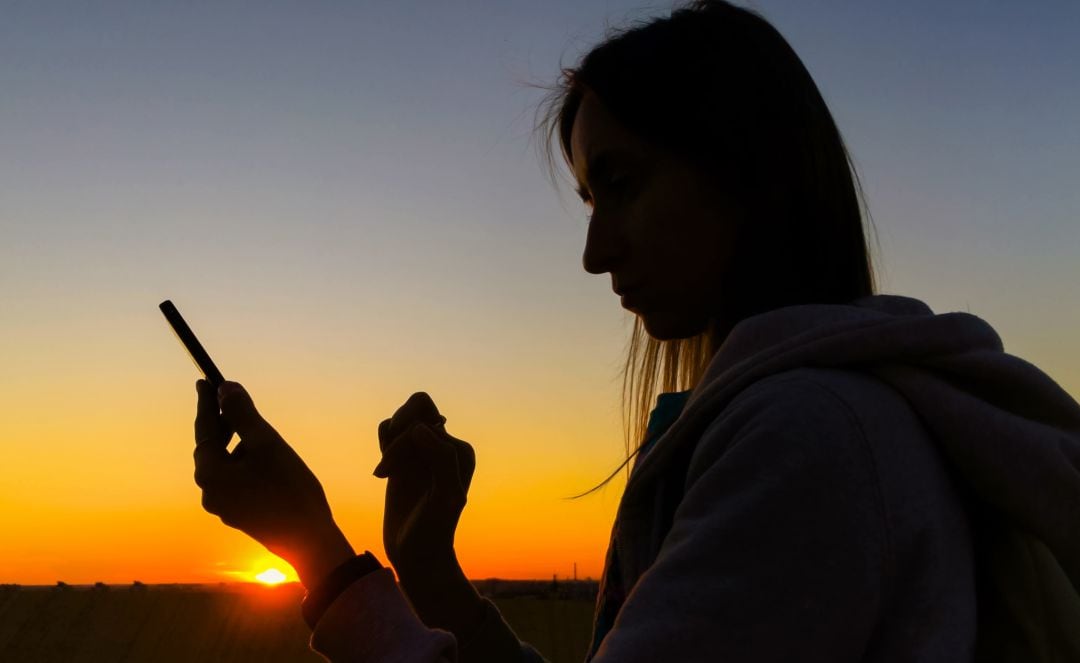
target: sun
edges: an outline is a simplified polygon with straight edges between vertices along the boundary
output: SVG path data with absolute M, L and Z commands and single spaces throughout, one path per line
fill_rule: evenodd
M 267 552 L 250 557 L 243 567 L 219 571 L 222 575 L 230 577 L 235 581 L 258 584 L 265 586 L 275 586 L 288 583 L 299 582 L 297 574 L 291 565 L 285 560 Z M 223 566 L 228 562 L 222 562 Z
M 275 568 L 270 568 L 255 575 L 256 580 L 267 585 L 276 585 L 285 581 L 288 577 L 282 572 Z

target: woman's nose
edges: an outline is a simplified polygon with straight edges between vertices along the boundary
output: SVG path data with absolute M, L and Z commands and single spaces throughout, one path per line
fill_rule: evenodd
M 606 223 L 594 214 L 589 223 L 583 257 L 583 266 L 586 271 L 592 274 L 600 274 L 613 271 L 623 259 L 625 248 L 622 238 L 618 236 L 615 224 Z

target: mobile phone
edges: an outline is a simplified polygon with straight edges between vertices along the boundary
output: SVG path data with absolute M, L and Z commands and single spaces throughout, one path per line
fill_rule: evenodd
M 159 307 L 178 338 L 185 347 L 196 365 L 216 390 L 225 380 L 221 373 L 179 312 L 170 300 L 164 300 Z

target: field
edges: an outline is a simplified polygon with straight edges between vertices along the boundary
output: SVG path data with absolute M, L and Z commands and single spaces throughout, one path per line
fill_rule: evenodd
M 147 586 L 7 588 L 0 589 L 0 661 L 15 663 L 77 663 L 266 662 L 319 662 L 324 660 L 306 647 L 310 632 L 298 613 L 303 591 L 297 584 L 272 587 L 249 585 L 157 585 Z M 519 637 L 537 648 L 553 663 L 581 663 L 590 637 L 593 602 L 586 592 L 560 592 L 557 598 L 524 590 L 526 583 L 498 582 L 504 595 L 492 597 Z M 482 593 L 490 595 L 480 583 L 475 583 Z

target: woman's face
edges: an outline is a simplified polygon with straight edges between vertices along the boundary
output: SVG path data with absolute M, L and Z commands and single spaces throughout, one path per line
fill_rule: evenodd
M 720 315 L 723 280 L 732 255 L 738 216 L 733 207 L 705 177 L 688 163 L 635 137 L 609 113 L 592 92 L 586 92 L 576 114 L 571 135 L 572 166 L 579 184 L 579 192 L 591 211 L 583 262 L 585 270 L 594 274 L 611 272 L 613 289 L 622 296 L 622 305 L 638 315 L 651 337 L 662 340 L 692 337 L 708 329 L 711 319 Z

